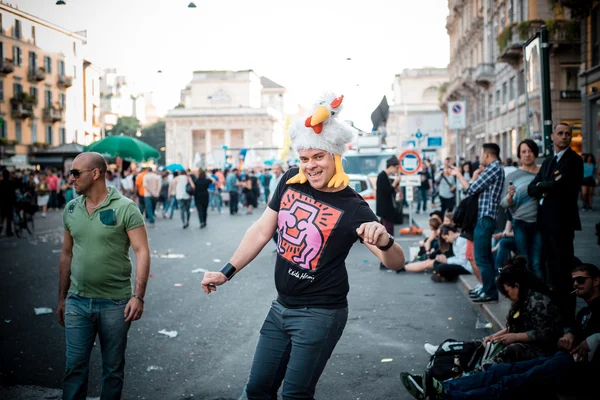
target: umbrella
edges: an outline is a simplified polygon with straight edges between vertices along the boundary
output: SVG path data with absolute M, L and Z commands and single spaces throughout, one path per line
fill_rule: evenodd
M 175 163 L 174 164 L 170 164 L 165 167 L 165 169 L 171 171 L 171 172 L 180 171 L 184 171 L 185 169 L 182 164 Z
M 122 134 L 117 136 L 108 136 L 101 140 L 93 143 L 85 147 L 83 151 L 90 152 L 97 152 L 104 155 L 108 155 L 114 157 L 119 157 L 128 161 L 142 162 L 152 160 L 158 160 L 160 157 L 160 153 L 155 149 L 149 145 L 137 139 Z

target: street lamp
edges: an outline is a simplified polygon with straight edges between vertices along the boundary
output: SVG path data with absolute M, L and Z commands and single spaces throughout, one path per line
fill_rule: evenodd
M 63 0 L 58 0 L 56 3 L 56 5 L 66 5 L 66 2 Z

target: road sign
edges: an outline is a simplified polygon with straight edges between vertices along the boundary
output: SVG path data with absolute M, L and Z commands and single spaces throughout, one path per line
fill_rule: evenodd
M 415 136 L 417 139 L 421 139 L 423 137 L 423 133 L 420 130 L 420 129 L 415 133 Z
M 427 148 L 431 148 L 434 147 L 439 148 L 443 147 L 443 138 L 441 137 L 428 137 L 427 140 Z
M 401 153 L 398 159 L 400 163 L 399 168 L 401 172 L 405 175 L 414 175 L 418 173 L 422 166 L 422 161 L 419 153 L 413 150 L 406 150 Z
M 448 103 L 448 129 L 466 129 L 466 101 L 453 101 Z
M 421 184 L 421 177 L 418 175 L 402 175 L 401 178 L 400 186 L 405 187 L 409 187 L 420 186 Z
M 406 190 L 406 201 L 409 202 L 413 202 L 414 200 L 413 186 L 409 186 Z

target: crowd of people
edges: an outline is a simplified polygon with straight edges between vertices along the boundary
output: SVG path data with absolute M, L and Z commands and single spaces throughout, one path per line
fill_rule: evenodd
M 442 206 L 442 215 L 430 214 L 431 236 L 422 242 L 418 259 L 404 266 L 405 271 L 433 270 L 432 280 L 436 282 L 454 280 L 461 274 L 475 273 L 480 283 L 469 292 L 472 301 L 479 304 L 497 302 L 500 293 L 511 302 L 506 327 L 482 341 L 485 347 L 497 345 L 497 350 L 474 370 L 447 380 L 438 380 L 428 372 L 423 375 L 403 373 L 401 382 L 415 398 L 426 399 L 532 398 L 541 385 L 546 393 L 566 392 L 584 396 L 590 392 L 590 377 L 599 372 L 599 358 L 593 358 L 600 336 L 599 311 L 600 291 L 600 271 L 596 265 L 582 263 L 574 253 L 574 232 L 581 229 L 578 200 L 581 196 L 582 212 L 592 208 L 593 190 L 599 173 L 591 155 L 579 156 L 570 148 L 572 133 L 570 125 L 559 123 L 552 132 L 553 152 L 539 167 L 535 164 L 540 151 L 534 141 L 527 139 L 519 143 L 517 150 L 519 165 L 513 165 L 512 160 L 501 161 L 499 145 L 492 143 L 484 144 L 477 166 L 452 166 L 449 159 L 438 174 L 441 178 L 428 183 L 448 186 L 439 191 L 443 206 L 442 191 L 456 196 L 455 190 L 459 190 L 460 203 L 451 209 L 450 217 L 443 221 L 447 209 Z M 584 300 L 588 305 L 576 315 L 576 296 Z M 431 175 L 425 166 L 421 174 L 427 180 Z M 580 384 L 578 388 L 569 387 L 573 379 Z

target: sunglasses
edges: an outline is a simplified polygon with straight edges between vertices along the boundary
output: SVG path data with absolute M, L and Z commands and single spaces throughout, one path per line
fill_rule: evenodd
M 76 179 L 78 179 L 81 175 L 81 173 L 86 172 L 92 171 L 94 169 L 81 170 L 75 169 L 71 169 L 69 173 L 69 175 L 71 175 Z
M 579 285 L 583 285 L 587 279 L 591 279 L 591 277 L 583 276 L 572 277 L 573 282 L 579 284 Z

